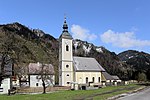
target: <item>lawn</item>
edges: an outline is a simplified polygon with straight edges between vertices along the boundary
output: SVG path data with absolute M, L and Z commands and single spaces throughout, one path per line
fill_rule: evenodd
M 86 100 L 90 99 L 95 100 L 104 100 L 115 95 L 131 91 L 136 89 L 142 86 L 138 85 L 130 84 L 131 85 L 123 86 L 110 86 L 103 88 L 102 88 L 95 90 L 81 90 L 71 91 L 72 90 L 65 91 L 60 91 L 52 93 L 42 94 L 34 94 L 20 95 L 18 94 L 9 96 L 5 95 L 0 95 L 0 100 Z

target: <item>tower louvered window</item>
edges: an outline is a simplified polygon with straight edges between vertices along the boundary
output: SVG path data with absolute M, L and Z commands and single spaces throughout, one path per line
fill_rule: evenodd
M 66 45 L 66 51 L 69 51 L 69 47 L 70 46 Z

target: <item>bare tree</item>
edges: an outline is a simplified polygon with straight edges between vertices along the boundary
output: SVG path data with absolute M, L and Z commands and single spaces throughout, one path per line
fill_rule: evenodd
M 50 84 L 53 84 L 53 80 L 54 82 L 53 77 L 54 72 L 52 67 L 54 67 L 50 64 L 41 64 L 41 66 L 39 72 L 39 76 L 38 74 L 37 79 L 42 80 L 43 92 L 44 93 L 46 93 L 46 89 L 49 85 L 50 87 Z
M 18 64 L 20 63 L 18 63 L 14 65 L 14 72 L 16 76 L 17 74 L 19 81 L 19 85 L 21 88 L 22 79 L 23 75 L 27 75 L 28 74 L 27 69 L 26 65 L 27 66 L 24 62 L 24 64 L 22 63 Z
M 46 88 L 50 86 L 51 85 L 53 85 L 54 79 L 53 81 L 54 77 L 54 67 L 50 64 L 45 64 L 41 63 L 37 62 L 39 63 L 30 63 L 29 66 L 29 75 L 36 75 L 36 79 L 40 82 L 42 82 L 43 92 L 44 93 L 46 93 Z
M 12 75 L 12 62 L 11 58 L 7 55 L 5 54 L 1 54 L 0 57 L 0 86 L 3 79 Z
M 21 58 L 22 60 L 22 55 L 23 51 L 21 50 L 24 50 L 19 48 L 20 46 L 20 45 L 15 36 L 14 33 L 9 33 L 11 34 L 5 34 L 8 36 L 4 36 L 2 40 L 2 42 L 0 42 L 0 51 L 1 49 L 0 54 L 0 84 L 1 82 L 4 78 L 9 77 L 11 78 L 12 74 L 13 71 L 14 73 L 16 72 L 18 73 L 22 72 L 20 67 L 21 67 L 22 63 Z M 17 66 L 18 67 L 14 68 L 14 71 L 12 67 L 14 66 L 13 65 Z M 20 70 L 15 70 L 18 69 Z
M 13 61 L 12 57 L 13 53 L 14 53 L 12 47 L 13 49 L 13 39 L 12 41 L 13 35 L 9 35 L 8 37 L 4 37 L 3 42 L 0 43 L 0 50 L 1 48 L 0 55 L 0 86 L 2 81 L 2 80 L 7 77 L 10 77 L 12 74 L 12 65 Z

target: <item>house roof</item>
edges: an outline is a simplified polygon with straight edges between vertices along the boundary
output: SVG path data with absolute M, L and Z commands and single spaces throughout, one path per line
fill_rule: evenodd
M 74 63 L 73 61 L 74 65 L 75 71 L 97 71 L 95 72 L 100 71 L 105 71 L 105 69 L 97 62 L 95 58 L 83 57 L 78 57 L 74 56 L 73 59 Z
M 121 79 L 117 76 L 111 76 L 115 79 L 113 80 L 119 80 Z
M 43 70 L 46 74 L 50 74 L 50 75 L 54 74 L 54 68 L 52 64 L 48 64 L 34 63 L 30 63 L 28 67 L 29 69 L 29 74 L 40 74 L 42 72 L 42 68 L 43 66 Z
M 104 76 L 106 80 L 114 80 L 114 79 L 111 75 L 106 72 L 102 72 L 102 73 Z

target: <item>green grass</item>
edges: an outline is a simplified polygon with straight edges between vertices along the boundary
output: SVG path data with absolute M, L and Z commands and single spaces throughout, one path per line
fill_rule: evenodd
M 4 95 L 0 95 L 0 100 L 77 100 L 82 99 L 87 100 L 91 98 L 94 100 L 104 100 L 109 97 L 123 93 L 128 92 L 140 87 L 139 85 L 135 85 L 131 84 L 133 85 L 123 86 L 110 86 L 103 88 L 95 90 L 84 90 L 70 91 L 72 90 L 68 91 L 62 91 L 51 93 L 43 94 L 25 95 L 14 95 L 10 96 Z M 118 89 L 120 90 L 115 92 L 104 94 L 105 93 L 111 91 L 118 90 Z

